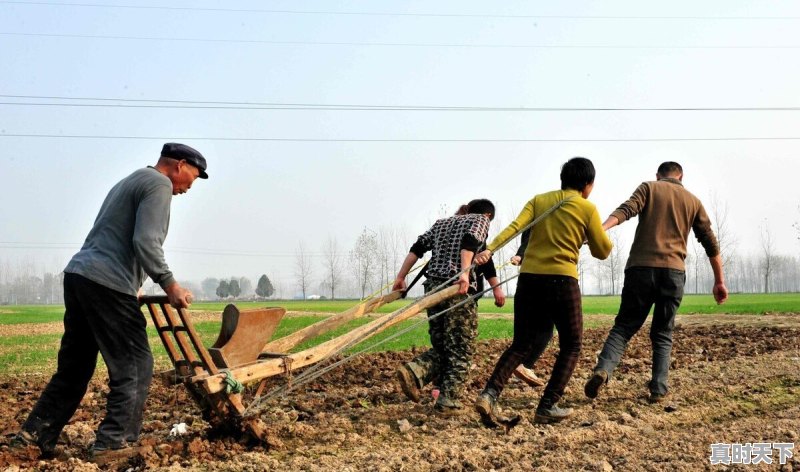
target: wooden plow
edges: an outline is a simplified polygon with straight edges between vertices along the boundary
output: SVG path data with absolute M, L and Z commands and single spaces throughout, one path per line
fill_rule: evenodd
M 212 347 L 206 349 L 195 329 L 188 310 L 171 308 L 165 295 L 141 297 L 141 303 L 146 306 L 175 369 L 160 375 L 175 385 L 183 384 L 202 411 L 204 418 L 213 428 L 230 433 L 241 431 L 267 445 L 266 425 L 259 418 L 249 414 L 246 403 L 253 405 L 258 402 L 269 378 L 280 375 L 291 376 L 294 371 L 317 363 L 340 351 L 389 328 L 455 295 L 459 287 L 451 286 L 321 344 L 295 353 L 288 352 L 303 342 L 330 331 L 400 298 L 401 291 L 367 300 L 346 311 L 333 316 L 277 340 L 269 341 L 285 313 L 284 308 L 264 308 L 240 311 L 233 305 L 228 305 L 223 312 L 220 333 Z M 252 398 L 247 401 L 244 397 L 244 386 L 259 384 Z

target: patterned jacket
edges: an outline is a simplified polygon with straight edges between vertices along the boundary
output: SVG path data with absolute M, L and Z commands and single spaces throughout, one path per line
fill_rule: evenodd
M 420 236 L 411 248 L 410 251 L 420 258 L 428 251 L 432 251 L 431 259 L 427 267 L 427 277 L 446 280 L 461 272 L 461 260 L 460 253 L 462 249 L 477 252 L 485 242 L 487 237 L 490 221 L 484 214 L 468 214 L 466 215 L 457 215 L 437 220 L 431 228 Z M 470 273 L 471 287 L 475 288 L 474 274 Z

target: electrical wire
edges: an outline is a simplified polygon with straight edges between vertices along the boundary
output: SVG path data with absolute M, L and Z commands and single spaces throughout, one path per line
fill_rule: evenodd
M 790 45 L 771 46 L 767 45 L 719 46 L 687 46 L 665 45 L 591 45 L 585 44 L 561 45 L 488 44 L 440 43 L 375 42 L 343 41 L 290 41 L 211 38 L 188 38 L 145 36 L 115 35 L 102 35 L 46 33 L 0 32 L 0 35 L 10 36 L 54 38 L 149 41 L 220 43 L 285 45 L 294 46 L 361 46 L 384 47 L 423 47 L 446 48 L 497 48 L 520 49 L 614 49 L 626 50 L 628 49 L 645 50 L 683 49 L 692 50 L 760 50 L 769 49 L 784 50 L 799 49 L 800 46 Z
M 457 138 L 445 139 L 383 138 L 370 139 L 362 138 L 277 138 L 255 137 L 219 137 L 197 136 L 134 136 L 88 135 L 5 133 L 0 132 L 0 137 L 70 139 L 112 139 L 135 140 L 158 140 L 236 141 L 245 142 L 284 142 L 329 143 L 343 142 L 352 143 L 535 143 L 582 142 L 722 142 L 749 141 L 789 141 L 800 140 L 800 137 L 787 136 L 767 137 L 710 137 L 688 138 Z
M 128 9 L 182 11 L 246 13 L 286 14 L 297 15 L 323 15 L 401 17 L 468 18 L 525 19 L 567 19 L 590 20 L 779 20 L 783 21 L 800 19 L 798 16 L 658 16 L 632 15 L 551 15 L 543 14 L 533 15 L 511 14 L 428 13 L 388 12 L 305 10 L 253 9 L 189 7 L 149 5 L 129 5 L 94 3 L 71 3 L 32 1 L 12 1 L 2 0 L 0 4 L 13 4 L 17 5 L 71 7 Z
M 399 105 L 331 104 L 258 102 L 170 100 L 148 99 L 131 99 L 100 97 L 75 97 L 55 96 L 9 95 L 0 94 L 0 98 L 7 98 L 31 100 L 54 100 L 114 102 L 116 103 L 77 103 L 0 101 L 0 105 L 17 106 L 87 107 L 118 108 L 206 109 L 237 110 L 302 110 L 325 111 L 436 111 L 459 112 L 741 112 L 764 111 L 800 111 L 800 106 L 774 107 L 522 107 Z

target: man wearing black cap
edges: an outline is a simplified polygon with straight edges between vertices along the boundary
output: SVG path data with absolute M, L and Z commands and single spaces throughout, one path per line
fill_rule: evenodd
M 80 404 L 94 371 L 99 351 L 108 368 L 110 390 L 107 396 L 106 416 L 98 427 L 92 453 L 98 459 L 112 451 L 124 449 L 137 440 L 140 432 L 144 405 L 152 377 L 153 361 L 146 332 L 146 322 L 141 312 L 137 295 L 147 275 L 162 287 L 174 307 L 188 307 L 193 295 L 176 281 L 165 260 L 162 247 L 168 231 L 172 196 L 187 192 L 197 177 L 207 179 L 205 158 L 196 150 L 183 144 L 166 143 L 156 165 L 138 170 L 116 184 L 109 192 L 81 249 L 70 261 L 64 271 L 65 329 L 59 352 L 57 369 L 14 441 L 16 445 L 37 445 L 44 456 L 52 456 L 60 433 Z

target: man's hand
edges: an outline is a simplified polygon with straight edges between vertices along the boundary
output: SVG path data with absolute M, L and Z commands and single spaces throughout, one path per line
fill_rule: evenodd
M 406 291 L 407 283 L 406 285 L 405 278 L 397 278 L 394 283 L 392 290 L 393 291 Z
M 480 265 L 484 264 L 489 261 L 492 255 L 491 251 L 487 249 L 479 253 L 475 256 L 474 261 L 476 265 Z
M 505 303 L 506 299 L 502 286 L 498 285 L 493 288 L 493 294 L 495 301 L 495 305 L 498 307 L 503 307 Z
M 182 287 L 179 283 L 176 282 L 165 288 L 165 289 L 170 305 L 176 308 L 188 308 L 193 300 L 193 296 L 192 292 Z
M 728 297 L 728 290 L 724 283 L 716 283 L 713 288 L 712 292 L 717 303 L 718 304 L 724 304 Z
M 521 256 L 515 255 L 510 259 L 510 263 L 515 266 L 519 266 L 521 264 L 522 258 Z
M 455 284 L 459 286 L 458 294 L 462 295 L 466 295 L 468 292 L 470 283 L 469 282 L 469 274 L 465 272 L 465 273 L 461 274 Z

